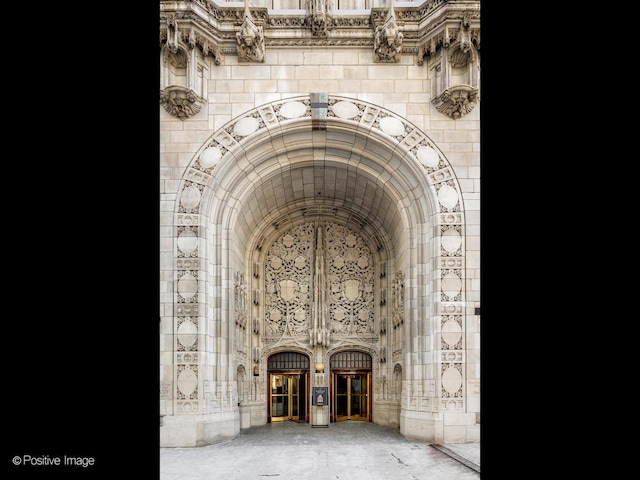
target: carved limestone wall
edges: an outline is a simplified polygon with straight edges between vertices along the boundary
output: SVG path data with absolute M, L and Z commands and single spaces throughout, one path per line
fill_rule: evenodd
M 310 222 L 294 227 L 282 234 L 270 247 L 265 266 L 265 340 L 273 342 L 285 335 L 292 337 L 307 338 L 310 345 L 328 345 L 332 342 L 352 337 L 374 337 L 374 267 L 372 254 L 360 235 L 347 227 L 332 223 L 321 223 Z M 316 248 L 319 237 L 323 240 L 320 248 Z
M 247 110 L 208 135 L 171 192 L 173 204 L 172 231 L 175 236 L 172 280 L 176 283 L 169 315 L 173 323 L 171 362 L 172 385 L 162 384 L 162 399 L 173 397 L 174 414 L 195 413 L 231 419 L 236 402 L 265 402 L 264 376 L 253 374 L 252 363 L 264 372 L 265 354 L 283 348 L 312 356 L 314 343 L 337 348 L 366 350 L 374 361 L 374 388 L 384 400 L 402 397 L 402 409 L 422 419 L 432 419 L 423 413 L 466 411 L 465 347 L 466 310 L 465 221 L 462 190 L 453 167 L 438 146 L 424 131 L 391 110 L 352 97 L 311 93 L 276 100 Z M 352 171 L 385 207 L 371 212 L 336 202 L 342 223 L 332 223 L 324 213 L 324 225 L 307 216 L 315 192 L 298 202 L 292 193 L 274 194 L 263 178 L 276 178 L 272 172 L 298 161 L 316 169 L 312 160 L 317 152 L 325 154 L 327 171 Z M 278 198 L 278 204 L 254 224 L 249 208 L 268 198 Z M 358 217 L 367 220 L 382 240 L 366 238 L 358 231 Z M 390 267 L 377 262 L 375 248 L 398 248 L 386 258 Z M 268 231 L 269 241 L 262 244 L 260 230 Z M 254 198 L 244 193 L 250 189 L 260 192 Z M 417 254 L 410 253 L 408 245 L 415 245 Z M 325 293 L 325 300 L 318 300 L 319 290 Z M 257 349 L 254 337 L 264 342 Z M 268 250 L 254 258 L 254 251 Z M 325 274 L 317 276 L 322 264 Z

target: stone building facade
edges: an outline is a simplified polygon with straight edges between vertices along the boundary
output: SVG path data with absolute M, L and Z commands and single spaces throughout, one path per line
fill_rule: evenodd
M 279 421 L 297 421 L 328 428 L 336 421 L 367 421 L 398 428 L 404 436 L 436 443 L 480 441 L 480 2 L 435 0 L 390 3 L 386 0 L 255 0 L 251 3 L 216 0 L 160 1 L 159 20 L 160 118 L 160 374 L 161 446 L 203 446 L 239 435 L 240 430 Z

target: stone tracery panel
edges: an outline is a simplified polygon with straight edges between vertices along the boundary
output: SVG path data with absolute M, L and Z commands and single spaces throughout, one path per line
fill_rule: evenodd
M 373 258 L 368 248 L 361 237 L 347 227 L 334 224 L 327 224 L 327 253 L 329 264 L 329 298 L 330 330 L 332 334 L 348 336 L 374 334 L 374 271 Z
M 265 261 L 265 302 L 266 336 L 290 335 L 296 338 L 310 333 L 314 309 L 324 315 L 328 330 L 332 337 L 350 337 L 364 335 L 371 336 L 374 332 L 374 260 L 369 248 L 359 234 L 347 227 L 332 223 L 320 224 L 309 222 L 292 228 L 280 236 L 270 247 Z M 323 239 L 322 250 L 326 266 L 326 277 L 316 276 L 313 267 L 317 253 L 316 248 L 317 237 Z M 326 290 L 326 304 L 314 305 L 314 282 L 322 283 L 317 286 Z M 316 237 L 316 228 L 323 228 L 323 235 Z
M 294 227 L 282 235 L 271 245 L 266 259 L 265 270 L 265 305 L 266 331 L 267 335 L 281 336 L 287 334 L 293 336 L 299 336 L 307 333 L 310 323 L 311 309 L 310 290 L 312 257 L 313 253 L 314 227 L 312 222 Z

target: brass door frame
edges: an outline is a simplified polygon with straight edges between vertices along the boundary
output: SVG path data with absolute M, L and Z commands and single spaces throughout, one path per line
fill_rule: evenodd
M 350 420 L 359 421 L 371 421 L 371 373 L 362 371 L 334 371 L 331 375 L 332 405 L 332 417 L 335 422 Z M 352 401 L 351 382 L 354 377 L 363 378 L 366 382 L 366 392 L 356 395 L 360 397 L 364 397 L 364 403 L 366 410 L 365 414 L 356 415 L 352 415 L 351 409 L 352 405 Z M 338 415 L 337 409 L 338 407 L 338 395 L 346 397 L 347 415 Z M 337 386 L 338 377 L 347 376 L 347 387 L 346 394 L 339 394 Z
M 306 374 L 295 372 L 269 372 L 268 393 L 269 422 L 277 422 L 290 420 L 296 422 L 300 422 L 300 417 L 306 418 L 305 400 L 307 396 L 305 392 L 301 392 L 301 383 L 303 389 L 307 388 Z M 280 403 L 284 406 L 286 398 L 287 408 L 287 412 L 282 411 L 282 415 L 277 415 L 278 412 L 273 411 L 274 404 L 273 400 L 274 396 L 280 398 L 284 401 Z M 278 393 L 273 393 L 274 385 L 279 379 L 282 383 L 282 387 L 286 381 L 286 392 Z M 293 415 L 293 410 L 297 410 L 297 415 Z M 297 389 L 294 394 L 294 384 Z

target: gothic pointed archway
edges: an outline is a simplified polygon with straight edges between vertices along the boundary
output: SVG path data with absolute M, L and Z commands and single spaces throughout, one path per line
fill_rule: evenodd
M 447 431 L 446 415 L 453 414 L 464 424 L 466 411 L 464 341 L 465 317 L 465 223 L 463 197 L 451 165 L 436 144 L 423 132 L 393 112 L 356 99 L 316 93 L 273 102 L 249 111 L 215 131 L 191 160 L 176 191 L 174 263 L 175 292 L 174 327 L 177 337 L 173 368 L 175 389 L 171 422 L 177 425 L 194 425 L 201 445 L 238 434 L 240 429 L 267 423 L 266 357 L 280 346 L 309 352 L 313 364 L 327 364 L 335 351 L 353 349 L 370 352 L 372 363 L 372 410 L 375 423 L 400 427 L 402 434 L 437 442 Z M 314 343 L 311 337 L 271 339 L 265 330 L 270 320 L 266 296 L 265 267 L 269 248 L 289 230 L 316 222 L 335 224 L 343 243 L 358 241 L 370 253 L 373 273 L 370 283 L 370 336 L 326 331 L 326 341 Z M 328 385 L 329 371 L 311 371 L 312 385 Z M 239 386 L 238 371 L 253 372 Z M 346 285 L 350 278 L 340 277 L 341 285 Z M 290 288 L 297 288 L 305 282 L 298 280 Z M 301 306 L 300 323 L 306 314 Z

